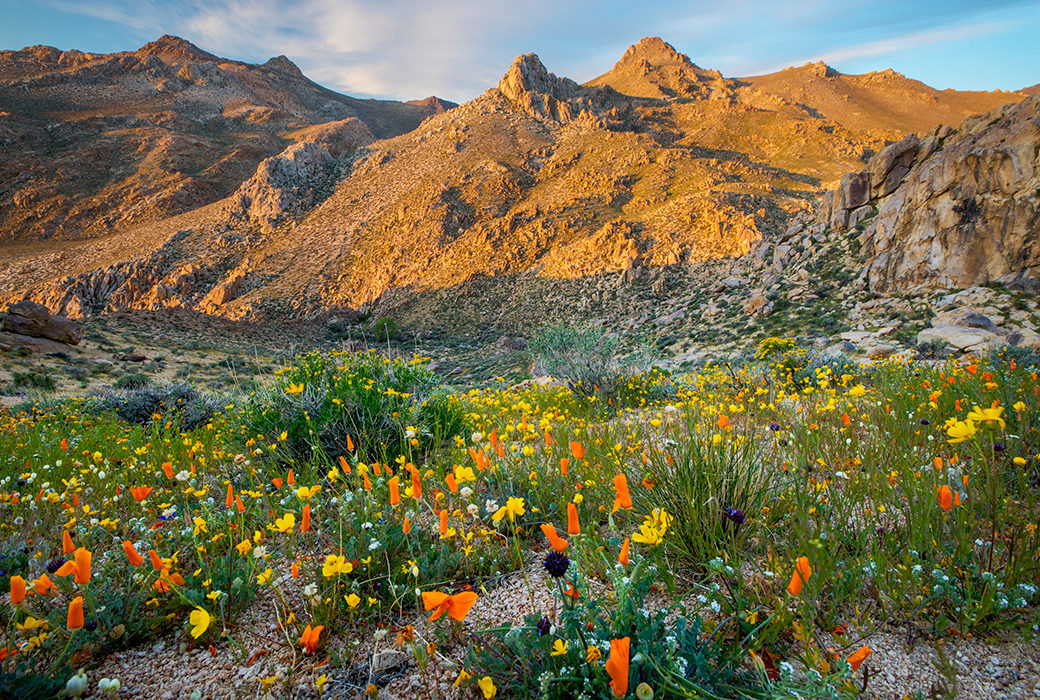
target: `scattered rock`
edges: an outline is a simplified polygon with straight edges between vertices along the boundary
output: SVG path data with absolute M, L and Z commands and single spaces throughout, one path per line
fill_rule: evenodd
M 63 316 L 52 314 L 46 306 L 32 301 L 23 300 L 8 306 L 6 316 L 0 329 L 11 333 L 52 340 L 69 345 L 78 345 L 82 339 L 82 333 L 77 323 Z
M 963 351 L 984 349 L 990 341 L 997 337 L 994 333 L 980 329 L 976 329 L 950 324 L 940 324 L 931 328 L 925 329 L 918 333 L 917 344 L 939 341 L 944 341 L 954 348 Z

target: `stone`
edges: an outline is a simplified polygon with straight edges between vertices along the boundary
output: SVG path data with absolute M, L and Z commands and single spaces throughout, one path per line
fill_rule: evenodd
M 841 205 L 844 209 L 851 210 L 861 207 L 869 201 L 870 185 L 869 175 L 866 171 L 848 173 L 841 178 L 840 185 L 840 197 Z
M 69 351 L 69 346 L 44 338 L 6 332 L 0 332 L 0 343 L 8 347 L 9 351 L 24 347 L 35 353 L 46 354 Z
M 829 356 L 835 356 L 843 354 L 847 355 L 856 352 L 856 346 L 850 342 L 845 340 L 842 340 L 829 346 L 824 350 L 823 354 Z
M 744 304 L 744 312 L 749 315 L 760 317 L 768 317 L 772 312 L 775 304 L 767 298 L 763 293 L 759 292 L 751 296 Z
M 500 349 L 517 351 L 528 350 L 528 342 L 522 337 L 511 338 L 507 336 L 501 336 L 496 343 L 495 346 Z
M 685 312 L 681 309 L 658 318 L 653 321 L 655 325 L 659 327 L 672 324 L 685 318 Z
M 883 359 L 892 355 L 896 352 L 897 348 L 891 345 L 885 344 L 877 344 L 867 349 L 866 352 L 867 356 L 876 359 Z
M 976 328 L 985 330 L 997 335 L 1001 335 L 1005 333 L 995 322 L 988 317 L 982 314 L 963 309 L 954 309 L 956 310 L 942 312 L 936 315 L 935 320 L 936 323 L 944 323 L 972 328 Z
M 917 344 L 939 341 L 945 341 L 953 348 L 963 351 L 979 348 L 986 345 L 997 336 L 989 331 L 950 324 L 940 324 L 919 332 L 917 338 Z
M 1004 338 L 1009 346 L 1033 349 L 1040 348 L 1040 335 L 1033 330 L 1022 328 L 1024 329 L 1016 329 L 1012 331 Z
M 909 134 L 898 142 L 885 147 L 872 158 L 868 166 L 871 198 L 875 199 L 892 193 L 899 185 L 908 172 L 916 156 L 917 148 L 920 142 L 917 134 Z
M 7 313 L 0 330 L 22 335 L 47 339 L 70 345 L 77 345 L 82 341 L 82 334 L 77 323 L 63 316 L 52 314 L 46 306 L 29 300 L 23 300 L 8 306 Z
M 874 334 L 868 331 L 848 331 L 840 334 L 841 339 L 855 345 L 859 345 L 869 338 L 872 338 Z
M 116 359 L 121 360 L 119 361 L 138 363 L 143 362 L 149 358 L 141 354 L 137 353 L 126 353 L 124 354 L 118 355 Z

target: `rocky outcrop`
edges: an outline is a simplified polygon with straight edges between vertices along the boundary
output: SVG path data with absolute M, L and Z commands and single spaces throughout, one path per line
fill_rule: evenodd
M 548 72 L 537 55 L 530 53 L 516 58 L 508 71 L 499 82 L 497 87 L 500 92 L 521 111 L 530 116 L 550 118 L 562 122 L 571 121 L 579 115 L 582 108 L 588 106 L 588 99 L 582 105 L 579 99 L 583 94 L 581 86 L 567 78 L 558 78 L 555 74 Z
M 279 155 L 263 160 L 252 178 L 243 183 L 224 205 L 226 215 L 257 225 L 261 231 L 269 232 L 291 212 L 309 207 L 313 203 L 316 187 L 329 179 L 335 160 L 326 149 L 312 142 L 295 143 Z
M 878 152 L 863 171 L 844 176 L 840 188 L 825 195 L 817 214 L 817 222 L 836 230 L 856 226 L 864 230 L 859 237 L 862 253 L 868 261 L 861 276 L 874 291 L 884 292 L 896 289 L 969 287 L 994 281 L 1034 291 L 1040 288 L 1040 248 L 1036 244 L 1040 221 L 1040 94 L 978 116 L 966 118 L 955 128 L 940 125 L 920 138 L 914 133 Z
M 78 345 L 82 339 L 82 334 L 78 325 L 66 317 L 52 314 L 46 306 L 27 300 L 23 300 L 8 306 L 6 315 L 0 329 L 8 333 L 51 340 L 71 345 Z

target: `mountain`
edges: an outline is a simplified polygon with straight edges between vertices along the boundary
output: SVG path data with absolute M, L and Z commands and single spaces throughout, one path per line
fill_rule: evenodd
M 219 58 L 178 37 L 165 36 L 133 52 L 93 54 L 36 46 L 16 51 L 0 51 L 0 243 L 34 245 L 108 236 L 145 223 L 160 221 L 226 197 L 255 172 L 260 162 L 292 144 L 294 132 L 312 125 L 340 121 L 349 131 L 361 133 L 359 145 L 411 131 L 439 107 L 350 98 L 314 84 L 284 55 L 256 65 Z
M 334 156 L 330 136 L 293 130 L 299 140 L 264 162 L 224 200 L 132 230 L 136 249 L 128 256 L 127 236 L 113 236 L 100 246 L 9 252 L 11 263 L 0 275 L 0 297 L 30 297 L 73 316 L 125 308 L 188 308 L 229 317 L 254 320 L 335 315 L 348 308 L 396 318 L 410 332 L 457 335 L 475 329 L 513 331 L 564 316 L 637 320 L 656 317 L 662 299 L 675 289 L 712 274 L 713 261 L 748 254 L 811 216 L 820 195 L 911 132 L 927 133 L 949 114 L 957 118 L 1023 99 L 1024 94 L 939 92 L 895 75 L 843 76 L 821 65 L 755 78 L 731 79 L 700 68 L 660 39 L 645 39 L 629 49 L 613 69 L 583 86 L 550 72 L 533 53 L 518 57 L 497 85 L 472 101 L 427 118 L 414 130 L 364 145 L 356 129 Z

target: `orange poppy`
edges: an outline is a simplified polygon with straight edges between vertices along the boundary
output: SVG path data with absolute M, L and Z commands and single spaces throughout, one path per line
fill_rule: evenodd
M 439 516 L 439 533 L 442 537 L 447 533 L 448 525 L 448 513 L 447 509 L 441 509 Z
M 347 446 L 349 451 L 353 451 L 354 449 L 354 445 L 352 440 L 350 436 L 348 435 L 346 436 Z
M 422 499 L 422 486 L 419 474 L 417 469 L 412 471 L 412 497 L 416 500 Z
M 864 646 L 853 654 L 847 660 L 851 667 L 853 672 L 856 672 L 862 663 L 873 651 L 867 646 Z
M 391 506 L 396 506 L 400 503 L 399 480 L 399 476 L 393 476 L 388 482 L 390 493 L 390 502 Z
M 226 495 L 225 504 L 227 508 L 231 508 L 234 504 L 234 499 L 233 486 L 229 482 Z
M 305 654 L 309 654 L 316 650 L 322 630 L 324 629 L 324 624 L 312 629 L 309 623 L 303 633 L 299 641 L 304 650 Z
M 464 591 L 453 596 L 442 592 L 423 592 L 422 596 L 425 610 L 435 610 L 430 619 L 434 621 L 438 619 L 446 612 L 450 618 L 460 622 L 465 619 L 469 611 L 479 597 L 474 591 Z
M 280 489 L 282 487 L 283 483 L 283 479 L 281 478 L 273 478 L 272 480 L 272 484 L 274 485 L 276 489 Z
M 619 508 L 630 509 L 633 507 L 629 491 L 625 474 L 618 474 L 613 478 L 616 494 L 612 512 L 616 512 Z
M 952 510 L 953 504 L 953 495 L 949 486 L 944 484 L 939 490 L 937 497 L 942 510 L 947 511 Z
M 67 630 L 74 631 L 82 628 L 84 624 L 83 605 L 84 600 L 82 596 L 78 596 L 69 603 L 67 619 Z
M 799 595 L 805 582 L 812 576 L 812 570 L 807 556 L 802 556 L 797 559 L 795 569 L 789 584 L 786 590 L 792 595 Z
M 286 483 L 291 486 L 295 485 L 296 481 L 294 476 L 294 472 L 292 468 L 290 468 L 286 479 Z
M 129 540 L 123 541 L 123 547 L 130 564 L 135 567 L 140 567 L 143 563 L 144 559 L 137 551 L 133 545 Z
M 131 487 L 130 491 L 133 498 L 136 502 L 142 502 L 149 496 L 153 489 L 152 487 L 144 486 L 140 486 L 136 487 Z
M 553 525 L 549 524 L 542 524 L 541 528 L 553 549 L 557 552 L 562 553 L 566 550 L 569 544 L 567 541 L 559 537 Z
M 300 529 L 302 533 L 310 531 L 311 521 L 311 508 L 309 504 L 303 506 L 302 512 L 301 527 Z
M 575 459 L 580 460 L 582 459 L 585 453 L 585 449 L 582 443 L 578 441 L 571 441 L 569 444 L 569 448 L 571 452 Z
M 53 589 L 57 590 L 57 587 L 49 578 L 47 574 L 43 574 L 40 578 L 33 582 L 33 588 L 37 595 L 46 595 Z
M 846 411 L 842 416 L 842 422 L 845 426 L 849 426 L 851 423 L 851 421 Z
M 299 574 L 299 565 L 296 561 L 291 564 L 291 575 L 294 579 L 298 578 Z
M 569 459 L 564 457 L 560 459 L 560 472 L 562 476 L 566 476 L 568 472 L 569 463 Z
M 621 551 L 619 555 L 619 562 L 623 565 L 629 565 L 629 560 L 630 538 L 626 538 L 623 544 Z
M 243 513 L 245 509 L 242 500 L 237 493 L 235 496 L 235 501 L 236 509 L 238 513 Z
M 91 578 L 91 567 L 92 553 L 81 546 L 75 553 L 75 562 L 76 570 L 75 583 L 82 585 L 88 583 Z
M 402 529 L 405 534 L 409 533 L 411 529 L 410 521 L 408 516 L 405 516 L 402 526 Z
M 504 458 L 505 456 L 504 443 L 500 441 L 497 447 L 497 454 L 499 458 Z M 1036 387 L 1033 388 L 1036 389 Z
M 452 493 L 458 493 L 459 489 L 458 485 L 453 475 L 449 473 L 445 478 L 445 482 L 449 488 Z
M 66 438 L 61 439 L 61 449 L 64 450 L 68 450 L 68 443 Z
M 166 477 L 172 479 L 174 475 L 172 468 L 172 462 L 162 462 L 162 468 Z
M 13 606 L 20 603 L 24 600 L 26 593 L 26 581 L 22 576 L 17 575 L 10 577 L 10 600 Z
M 726 429 L 729 425 L 729 420 L 727 415 L 721 414 L 717 420 L 718 427 L 722 429 Z
M 610 644 L 611 648 L 610 655 L 604 666 L 611 678 L 610 686 L 616 698 L 623 698 L 627 693 L 628 687 L 630 644 L 630 637 L 625 637 L 619 640 L 611 640 Z
M 568 505 L 568 533 L 571 535 L 577 535 L 581 532 L 576 505 L 571 501 Z
M 340 456 L 339 460 L 341 468 L 345 475 L 349 475 L 352 473 L 351 468 L 347 462 L 344 456 Z
M 78 572 L 75 561 L 69 560 L 62 564 L 54 574 L 60 577 L 64 577 Z
M 72 540 L 69 532 L 66 529 L 63 533 L 63 553 L 67 555 L 73 553 L 76 548 Z
M 153 548 L 147 551 L 154 569 L 157 570 L 163 570 L 164 564 L 161 558 Z
M 367 473 L 362 474 L 363 480 L 363 486 L 366 491 L 371 491 L 373 487 Z

